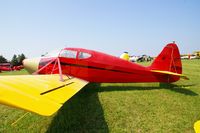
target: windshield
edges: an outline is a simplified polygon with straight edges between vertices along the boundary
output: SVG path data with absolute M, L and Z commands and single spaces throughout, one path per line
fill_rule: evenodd
M 69 50 L 62 50 L 60 53 L 60 57 L 70 58 L 74 58 L 75 60 L 77 53 L 77 51 Z
M 48 52 L 41 56 L 44 57 L 58 57 L 61 50 L 59 49 L 55 50 L 50 52 Z

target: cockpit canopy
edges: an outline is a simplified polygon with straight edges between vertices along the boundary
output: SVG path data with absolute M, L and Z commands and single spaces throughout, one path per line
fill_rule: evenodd
M 65 58 L 78 59 L 76 58 L 81 59 L 86 59 L 91 57 L 92 55 L 89 53 L 82 51 L 77 50 L 65 49 L 60 50 L 62 51 L 57 51 L 59 50 L 51 52 L 45 55 L 44 57 L 63 57 Z
M 75 58 L 82 59 L 86 59 L 91 57 L 91 54 L 84 52 L 80 52 L 73 50 L 62 50 L 60 53 L 59 57 L 72 58 L 77 59 Z
M 59 57 L 72 58 L 74 58 L 74 60 L 77 56 L 78 51 L 77 53 L 77 51 L 69 50 L 62 50 L 59 55 Z

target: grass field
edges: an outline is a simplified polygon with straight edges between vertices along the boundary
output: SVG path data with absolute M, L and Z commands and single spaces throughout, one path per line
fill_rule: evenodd
M 56 132 L 60 133 L 65 132 L 97 132 L 101 133 L 108 132 L 117 132 L 155 133 L 159 132 L 168 133 L 194 133 L 193 127 L 194 121 L 200 120 L 200 60 L 183 60 L 183 72 L 191 79 L 188 81 L 184 79 L 172 84 L 146 83 L 109 84 L 105 83 L 101 84 L 90 84 L 85 87 L 77 94 L 68 101 L 64 105 L 55 115 L 48 117 L 41 116 L 31 113 L 27 113 L 24 111 L 12 108 L 0 104 L 0 132 L 7 132 L 5 133 L 14 132 L 21 133 L 34 132 Z M 26 71 L 21 71 L 19 72 L 3 73 L 0 75 L 17 74 L 26 74 Z M 22 119 L 16 122 L 15 121 L 25 114 L 26 114 Z

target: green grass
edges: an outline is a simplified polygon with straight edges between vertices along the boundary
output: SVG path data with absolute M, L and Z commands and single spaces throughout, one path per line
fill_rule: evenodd
M 0 132 L 34 132 L 79 132 L 120 132 L 154 133 L 158 132 L 169 133 L 173 132 L 182 133 L 194 133 L 193 127 L 194 121 L 200 120 L 200 60 L 183 60 L 183 71 L 190 79 L 189 81 L 185 80 L 181 80 L 173 84 L 145 83 L 110 84 L 106 83 L 100 84 L 89 84 L 67 102 L 64 105 L 56 114 L 50 117 L 44 117 L 29 112 L 25 117 L 13 125 L 10 125 L 24 114 L 27 112 L 2 105 L 0 105 Z M 25 70 L 20 72 L 11 72 L 14 74 L 26 74 Z M 7 75 L 12 73 L 1 73 Z
M 23 69 L 19 71 L 16 71 L 6 72 L 7 71 L 0 73 L 0 75 L 25 75 L 29 73 L 24 69 Z

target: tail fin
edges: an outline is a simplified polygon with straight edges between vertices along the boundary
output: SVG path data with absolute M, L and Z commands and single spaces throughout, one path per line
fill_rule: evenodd
M 162 51 L 154 61 L 150 67 L 153 70 L 159 70 L 168 71 L 180 74 L 182 74 L 182 64 L 181 62 L 179 50 L 176 44 L 172 43 L 168 44 L 167 44 Z
M 163 74 L 167 76 L 167 81 L 165 82 L 174 82 L 180 79 L 180 77 L 185 77 L 183 78 L 187 79 L 186 77 L 182 75 L 182 65 L 179 50 L 176 44 L 174 43 L 169 43 L 171 44 L 167 44 L 162 51 L 154 61 L 150 67 L 149 67 L 152 72 Z M 161 81 L 165 81 L 165 78 L 161 80 Z

